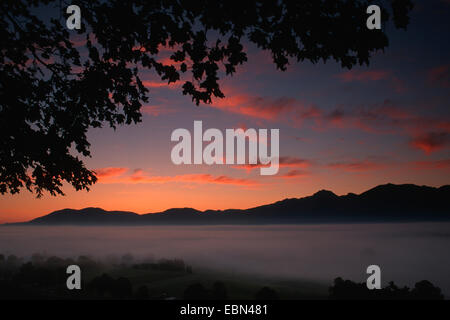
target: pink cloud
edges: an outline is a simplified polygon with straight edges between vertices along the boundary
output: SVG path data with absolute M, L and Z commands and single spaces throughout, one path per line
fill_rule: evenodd
M 180 81 L 168 83 L 166 82 L 156 81 L 152 81 L 146 80 L 142 82 L 145 88 L 162 88 L 173 89 L 177 89 L 181 86 L 181 82 Z
M 403 135 L 414 141 L 411 145 L 420 148 L 426 152 L 430 152 L 440 149 L 440 140 L 435 137 L 428 139 L 419 138 L 431 131 L 442 131 L 450 134 L 450 122 L 441 117 L 425 116 L 412 112 L 412 108 L 396 105 L 392 100 L 386 100 L 381 103 L 367 106 L 360 106 L 349 108 L 337 107 L 331 110 L 324 109 L 312 103 L 306 103 L 290 97 L 272 98 L 252 96 L 239 91 L 240 89 L 233 88 L 225 93 L 229 96 L 224 99 L 218 99 L 213 102 L 212 106 L 227 112 L 236 113 L 256 119 L 279 121 L 294 127 L 307 127 L 321 131 L 333 129 L 344 129 L 359 130 L 375 134 L 392 134 Z M 381 73 L 369 76 L 375 80 L 388 73 Z
M 102 169 L 97 169 L 97 173 L 102 173 L 99 177 L 99 183 L 108 184 L 153 184 L 175 182 L 189 183 L 206 184 L 216 184 L 231 185 L 247 187 L 257 186 L 259 183 L 253 180 L 240 178 L 236 178 L 224 175 L 216 176 L 209 174 L 189 174 L 170 176 L 155 176 L 149 175 L 141 169 L 134 170 L 133 174 L 127 175 L 122 175 L 129 170 L 126 168 L 104 168 Z
M 387 99 L 381 104 L 368 107 L 360 107 L 349 110 L 338 108 L 331 111 L 325 111 L 317 107 L 307 112 L 299 110 L 293 118 L 296 125 L 300 126 L 307 120 L 310 125 L 313 129 L 322 130 L 327 130 L 336 128 L 343 129 L 355 129 L 360 130 L 374 134 L 395 134 L 407 136 L 409 140 L 410 145 L 428 153 L 443 149 L 447 144 L 450 131 L 450 122 L 444 119 L 438 117 L 426 116 L 414 113 L 407 109 L 397 106 Z
M 427 132 L 414 137 L 410 142 L 410 145 L 415 148 L 423 151 L 428 154 L 442 149 L 448 145 L 449 141 L 449 134 L 446 132 Z
M 93 170 L 95 171 L 98 178 L 101 179 L 107 178 L 120 176 L 121 175 L 128 171 L 128 168 L 120 167 L 108 167 L 104 168 L 101 168 Z
M 166 65 L 171 65 L 175 67 L 179 68 L 182 63 L 182 62 L 175 61 L 173 60 L 168 56 L 169 57 L 165 57 L 158 60 L 158 62 L 163 64 Z
M 282 115 L 292 110 L 296 101 L 295 99 L 283 97 L 279 98 L 271 98 L 247 95 L 248 94 L 236 94 L 234 95 L 226 96 L 225 98 L 216 100 L 210 105 L 213 107 L 224 110 L 229 112 L 236 113 L 251 117 L 264 119 L 265 120 L 274 120 L 278 118 Z
M 299 178 L 302 178 L 309 175 L 309 173 L 304 171 L 293 169 L 295 170 L 291 170 L 286 173 L 279 175 L 275 176 L 278 178 L 289 179 Z
M 166 106 L 150 105 L 144 105 L 146 106 L 142 106 L 141 109 L 142 113 L 147 114 L 153 116 L 158 116 L 162 114 L 165 114 L 170 113 L 175 111 L 170 109 Z

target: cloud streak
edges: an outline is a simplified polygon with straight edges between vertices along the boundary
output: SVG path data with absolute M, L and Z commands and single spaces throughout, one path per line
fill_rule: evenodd
M 229 112 L 239 114 L 253 118 L 268 120 L 275 120 L 280 118 L 287 113 L 293 110 L 297 103 L 296 99 L 287 97 L 271 98 L 268 97 L 254 96 L 244 93 L 239 93 L 232 89 L 232 93 L 227 93 L 225 98 L 214 100 L 211 106 L 218 109 Z
M 130 171 L 128 168 L 113 168 L 112 167 L 97 169 L 96 171 L 99 178 L 99 183 L 106 184 L 148 184 L 171 183 L 171 182 L 180 183 L 212 184 L 229 185 L 248 187 L 256 186 L 260 184 L 256 181 L 248 179 L 236 178 L 224 175 L 215 176 L 210 174 L 187 174 L 171 176 L 152 176 L 140 169 L 135 170 L 130 174 L 125 174 Z
M 311 161 L 295 157 L 285 156 L 281 156 L 279 159 L 279 168 L 307 168 L 312 164 Z M 257 163 L 259 164 L 252 164 L 236 165 L 232 166 L 232 168 L 239 169 L 243 169 L 249 171 L 256 169 L 270 166 L 270 164 L 264 165 L 266 164 Z
M 430 132 L 424 133 L 414 137 L 410 142 L 410 145 L 414 148 L 424 151 L 427 154 L 440 150 L 444 148 L 448 145 L 450 140 L 449 137 L 449 133 L 441 131 L 437 132 Z
M 145 81 L 142 81 L 143 86 L 147 88 L 157 88 L 174 89 L 178 89 L 181 85 L 181 81 L 173 82 L 169 83 L 161 81 L 143 80 Z
M 292 179 L 301 178 L 305 177 L 309 175 L 309 173 L 305 171 L 299 170 L 293 169 L 295 170 L 289 170 L 288 172 L 276 176 L 277 178 L 288 179 Z
M 214 100 L 211 106 L 226 112 L 239 114 L 252 119 L 259 120 L 275 121 L 286 124 L 295 128 L 310 129 L 320 131 L 334 130 L 338 129 L 345 130 L 357 130 L 374 134 L 392 134 L 405 136 L 405 144 L 428 154 L 441 150 L 447 146 L 447 137 L 450 133 L 450 121 L 441 116 L 423 115 L 413 111 L 416 106 L 412 105 L 405 106 L 388 99 L 378 103 L 368 105 L 348 106 L 339 105 L 334 108 L 323 108 L 314 103 L 299 100 L 295 98 L 283 96 L 278 98 L 255 96 L 243 92 L 241 88 L 230 87 L 225 90 L 226 98 Z M 394 81 L 398 87 L 402 86 L 401 81 L 393 76 L 391 72 L 383 70 L 373 71 L 353 71 L 340 76 L 348 81 L 374 81 L 378 79 L 389 79 Z M 252 167 L 242 167 L 248 169 Z
M 128 171 L 128 168 L 120 167 L 104 167 L 106 168 L 102 168 L 94 170 L 96 174 L 99 179 L 103 179 L 120 176 Z
M 341 170 L 347 172 L 365 172 L 369 171 L 376 170 L 383 168 L 384 166 L 383 164 L 371 161 L 365 160 L 358 160 L 356 161 L 340 162 L 330 163 L 326 165 L 328 168 Z

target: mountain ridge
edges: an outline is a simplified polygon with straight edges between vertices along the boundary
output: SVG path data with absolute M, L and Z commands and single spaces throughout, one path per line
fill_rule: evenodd
M 160 212 L 141 214 L 128 211 L 109 211 L 95 207 L 89 207 L 77 210 L 69 208 L 58 210 L 26 222 L 14 223 L 6 225 L 118 225 L 203 224 L 285 224 L 308 223 L 348 222 L 417 221 L 450 221 L 450 210 L 447 203 L 450 198 L 450 184 L 439 187 L 420 186 L 412 184 L 406 184 L 398 185 L 389 183 L 377 186 L 359 194 L 350 193 L 339 196 L 328 190 L 320 190 L 310 196 L 299 198 L 288 198 L 272 203 L 246 209 L 205 210 L 203 211 L 192 208 L 171 208 Z

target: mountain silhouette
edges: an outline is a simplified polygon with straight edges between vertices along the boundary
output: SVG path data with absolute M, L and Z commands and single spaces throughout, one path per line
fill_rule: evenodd
M 450 184 L 438 188 L 408 184 L 399 185 L 385 184 L 371 189 L 358 195 L 353 193 L 339 196 L 330 191 L 322 190 L 308 197 L 287 199 L 270 204 L 247 209 L 210 210 L 202 211 L 191 208 L 173 208 L 162 212 L 145 214 L 140 215 L 132 212 L 116 211 L 107 211 L 100 208 L 87 208 L 79 210 L 69 209 L 59 210 L 27 222 L 14 224 L 41 225 L 154 225 L 163 224 L 275 224 L 308 223 L 372 222 L 429 221 L 450 221 L 450 212 L 448 204 L 450 197 Z
M 117 211 L 107 211 L 100 208 L 88 207 L 80 210 L 66 209 L 55 211 L 47 215 L 32 220 L 28 223 L 37 224 L 86 224 L 84 223 L 93 224 L 97 224 L 110 223 L 114 224 L 127 223 L 133 219 L 139 217 L 139 215 L 133 212 Z

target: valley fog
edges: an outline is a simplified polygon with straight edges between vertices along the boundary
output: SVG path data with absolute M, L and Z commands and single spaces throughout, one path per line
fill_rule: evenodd
M 380 266 L 383 286 L 392 280 L 398 285 L 413 286 L 415 282 L 426 279 L 440 287 L 448 299 L 450 292 L 450 223 L 411 223 L 407 224 L 359 224 L 272 226 L 163 226 L 128 227 L 6 226 L 0 228 L 0 253 L 6 255 L 13 254 L 19 256 L 28 257 L 35 253 L 65 257 L 75 257 L 81 255 L 89 255 L 100 260 L 112 255 L 119 256 L 130 253 L 137 259 L 149 257 L 160 258 L 181 258 L 195 267 L 205 267 L 229 272 L 257 274 L 261 276 L 315 280 L 323 282 L 331 285 L 333 279 L 338 276 L 356 281 L 365 281 L 367 277 L 366 272 L 367 265 L 376 264 Z

